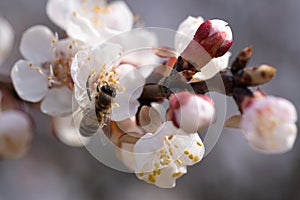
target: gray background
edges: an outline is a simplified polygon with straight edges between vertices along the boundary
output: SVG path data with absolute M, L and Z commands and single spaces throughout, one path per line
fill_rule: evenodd
M 188 169 L 188 174 L 180 178 L 175 189 L 166 190 L 157 188 L 136 179 L 135 175 L 115 171 L 103 165 L 97 161 L 84 149 L 67 147 L 54 139 L 49 132 L 49 118 L 35 110 L 30 110 L 36 120 L 35 137 L 32 148 L 28 155 L 19 160 L 0 162 L 0 200 L 27 200 L 110 199 L 128 199 L 132 200 L 147 199 L 151 200 L 156 199 L 172 200 L 183 199 L 212 200 L 229 199 L 236 200 L 245 199 L 296 200 L 300 199 L 300 143 L 299 138 L 293 150 L 287 154 L 267 156 L 252 151 L 239 131 L 225 129 L 215 148 L 201 163 Z M 189 15 L 196 16 L 200 15 L 207 19 L 212 18 L 226 19 L 232 27 L 234 35 L 234 43 L 231 50 L 234 56 L 247 45 L 252 44 L 254 49 L 254 55 L 250 64 L 266 63 L 274 66 L 278 69 L 277 74 L 273 81 L 262 87 L 266 92 L 279 96 L 283 96 L 293 101 L 299 111 L 300 100 L 299 87 L 300 17 L 298 11 L 300 7 L 300 0 L 162 0 L 158 1 L 140 0 L 127 0 L 132 11 L 138 13 L 148 26 L 162 27 L 176 30 L 180 22 Z M 45 13 L 46 0 L 0 0 L 0 13 L 10 21 L 16 33 L 16 39 L 13 53 L 1 71 L 2 77 L 8 74 L 11 67 L 16 60 L 20 58 L 18 46 L 22 32 L 32 25 L 41 24 L 47 25 L 55 31 L 60 30 L 49 21 Z M 228 98 L 228 105 L 231 112 L 236 112 L 234 105 Z

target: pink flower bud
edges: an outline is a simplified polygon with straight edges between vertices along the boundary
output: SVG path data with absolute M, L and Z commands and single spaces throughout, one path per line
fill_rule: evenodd
M 212 20 L 208 20 L 202 23 L 196 32 L 194 36 L 194 40 L 198 42 L 211 56 L 212 57 L 219 57 L 225 54 L 230 48 L 232 44 L 232 32 L 227 22 L 218 19 L 214 19 Z
M 244 133 L 250 145 L 255 149 L 262 152 L 267 153 L 282 153 L 290 150 L 293 146 L 296 138 L 297 130 L 295 123 L 297 119 L 296 109 L 292 103 L 285 99 L 271 96 L 261 96 L 259 97 L 255 97 L 251 103 L 244 108 L 244 115 L 241 122 L 240 126 Z
M 208 20 L 202 23 L 197 30 L 192 41 L 189 43 L 182 53 L 181 57 L 186 60 L 193 65 L 196 69 L 200 70 L 204 66 L 213 58 L 221 57 L 223 55 L 229 50 L 233 42 L 232 37 L 232 33 L 230 28 L 227 22 L 217 19 L 212 20 Z
M 208 97 L 204 95 L 198 95 L 192 94 L 188 92 L 179 92 L 181 93 L 172 94 L 170 97 L 170 101 L 171 119 L 173 123 L 176 127 L 181 128 L 187 132 L 192 133 L 203 130 L 209 126 L 212 122 L 214 118 L 215 114 L 214 104 L 212 100 Z

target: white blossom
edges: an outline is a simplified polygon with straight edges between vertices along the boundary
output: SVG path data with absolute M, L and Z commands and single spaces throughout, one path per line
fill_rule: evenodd
M 157 129 L 155 133 L 148 133 L 141 137 L 134 146 L 133 153 L 135 164 L 133 167 L 138 178 L 147 182 L 163 188 L 170 188 L 175 187 L 176 179 L 180 177 L 187 172 L 186 167 L 197 163 L 202 160 L 204 153 L 204 147 L 202 141 L 197 133 L 187 133 L 181 129 L 177 129 L 171 122 L 165 122 Z
M 58 40 L 56 35 L 53 34 L 47 27 L 38 25 L 40 26 L 34 26 L 25 31 L 22 37 L 20 45 L 20 50 L 25 59 L 22 59 L 16 62 L 11 71 L 11 77 L 16 91 L 23 100 L 31 102 L 37 102 L 42 101 L 41 106 L 42 111 L 47 114 L 57 116 L 66 116 L 72 112 L 72 92 L 73 82 L 70 73 L 70 67 L 71 61 L 76 52 L 81 48 L 79 44 L 73 40 L 69 39 Z
M 46 9 L 48 17 L 57 25 L 64 30 L 72 38 L 84 42 L 85 44 L 94 46 L 108 39 L 114 35 L 131 30 L 134 22 L 132 13 L 124 1 L 115 1 L 107 4 L 104 0 L 97 0 L 93 1 L 89 0 L 48 0 Z
M 153 70 L 152 66 L 146 66 L 137 68 L 129 64 L 120 64 L 123 52 L 121 46 L 113 43 L 104 43 L 89 50 L 81 51 L 77 53 L 72 63 L 71 72 L 75 85 L 75 98 L 82 109 L 89 105 L 92 99 L 95 95 L 97 86 L 99 84 L 107 83 L 116 89 L 116 96 L 114 99 L 114 105 L 112 106 L 111 119 L 115 121 L 122 121 L 135 115 L 139 105 L 138 98 L 141 94 L 147 77 L 149 74 L 147 70 L 141 70 L 145 67 L 149 67 Z M 87 91 L 90 91 L 90 98 Z M 89 88 L 86 87 L 88 83 Z
M 24 155 L 28 150 L 31 145 L 31 142 L 33 135 L 31 128 L 31 122 L 27 115 L 20 111 L 14 110 L 8 110 L 10 111 L 5 111 L 0 114 L 0 157 L 7 158 L 18 158 Z
M 296 110 L 293 104 L 289 101 L 285 99 L 271 96 L 265 96 L 252 99 L 250 104 L 245 108 L 242 120 L 240 126 L 243 131 L 245 136 L 252 147 L 257 150 L 266 153 L 283 153 L 290 150 L 293 146 L 296 138 L 297 132 L 297 128 L 295 122 L 297 121 L 297 117 Z

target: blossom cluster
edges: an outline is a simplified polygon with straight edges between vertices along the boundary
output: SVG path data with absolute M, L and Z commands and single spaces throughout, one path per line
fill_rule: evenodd
M 74 0 L 48 0 L 46 9 L 49 19 L 67 34 L 62 38 L 45 26 L 39 25 L 31 27 L 24 32 L 19 47 L 23 57 L 14 64 L 11 71 L 12 84 L 19 97 L 24 101 L 39 105 L 42 112 L 53 117 L 53 130 L 60 141 L 70 146 L 83 146 L 89 143 L 92 137 L 88 137 L 96 134 L 105 135 L 116 147 L 118 158 L 140 179 L 159 187 L 168 188 L 175 187 L 177 179 L 187 172 L 187 167 L 200 162 L 205 154 L 205 144 L 198 134 L 205 130 L 217 120 L 215 102 L 207 95 L 208 89 L 205 83 L 212 83 L 220 74 L 225 88 L 224 95 L 233 96 L 241 114 L 230 118 L 225 123 L 225 127 L 240 128 L 251 147 L 265 153 L 282 153 L 291 149 L 295 141 L 297 132 L 296 124 L 297 116 L 295 107 L 288 100 L 267 95 L 260 90 L 252 91 L 248 87 L 255 87 L 271 80 L 275 73 L 275 69 L 267 65 L 246 68 L 246 64 L 251 56 L 249 49 L 244 50 L 229 67 L 230 49 L 233 42 L 232 32 L 227 22 L 219 19 L 205 20 L 201 17 L 190 16 L 179 25 L 174 37 L 174 47 L 160 47 L 158 35 L 148 29 L 135 28 L 136 21 L 133 13 L 123 1 L 114 1 L 108 4 L 104 1 Z M 28 149 L 32 136 L 30 120 L 17 111 L 5 111 L 0 117 L 0 157 L 15 157 L 23 155 Z M 11 44 L 0 42 L 0 56 L 2 51 L 9 51 Z M 19 121 L 20 127 L 15 127 L 9 123 L 12 118 Z M 1 25 L 0 34 L 8 37 L 9 32 Z M 213 89 L 220 93 L 219 85 L 214 85 Z

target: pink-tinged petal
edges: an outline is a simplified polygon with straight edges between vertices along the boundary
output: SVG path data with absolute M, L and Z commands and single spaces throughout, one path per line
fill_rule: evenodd
M 74 123 L 72 115 L 68 115 L 70 116 L 62 117 L 54 117 L 53 120 L 53 126 L 55 134 L 56 137 L 63 143 L 67 145 L 77 147 L 81 147 L 88 143 L 90 139 L 90 138 L 85 137 L 81 136 L 79 132 Z
M 297 119 L 297 115 L 296 110 L 293 104 L 286 99 L 270 96 L 260 96 L 252 99 L 252 103 L 244 109 L 243 117 L 241 122 L 240 127 L 243 131 L 245 136 L 249 143 L 254 149 L 264 153 L 283 153 L 291 150 L 294 144 L 297 134 L 297 128 L 295 123 Z
M 31 63 L 27 61 L 21 60 L 19 60 L 13 67 L 11 72 L 11 76 L 14 87 L 16 91 L 20 97 L 21 98 L 26 101 L 33 102 L 37 102 L 43 99 L 47 93 L 48 91 L 48 82 L 47 78 L 41 75 L 39 71 L 37 71 L 35 65 Z M 31 65 L 32 64 L 32 67 L 30 67 Z
M 14 39 L 14 32 L 11 26 L 8 22 L 8 21 L 1 17 L 0 18 L 0 55 L 0 67 L 5 60 L 8 56 L 12 48 Z
M 186 92 L 174 93 L 176 94 L 171 95 L 170 100 L 170 108 L 172 112 L 172 121 L 174 125 L 184 130 L 189 133 L 193 133 L 202 130 L 206 129 L 213 121 L 215 116 L 215 111 L 213 103 L 211 99 L 206 96 L 202 95 L 197 95 Z
M 175 48 L 178 53 L 180 53 L 186 48 L 188 44 L 192 39 L 198 28 L 204 21 L 205 20 L 201 17 L 200 16 L 196 18 L 191 16 L 190 16 L 182 22 L 179 26 L 176 33 L 175 38 Z
M 50 89 L 44 100 L 42 102 L 41 107 L 41 111 L 45 113 L 46 114 L 53 116 L 66 116 L 72 113 L 72 91 L 70 90 L 66 87 L 62 87 L 60 88 L 54 88 Z
M 30 146 L 33 135 L 30 124 L 30 120 L 27 115 L 22 112 L 14 110 L 4 111 L 6 112 L 1 113 L 0 118 L 0 156 L 6 158 L 18 158 L 24 155 L 28 150 Z
M 38 25 L 30 28 L 26 30 L 23 34 L 20 44 L 20 50 L 22 54 L 26 59 L 36 63 L 41 63 L 54 60 L 54 51 L 52 47 L 53 41 L 57 39 L 55 37 L 54 35 L 50 29 L 45 26 Z

